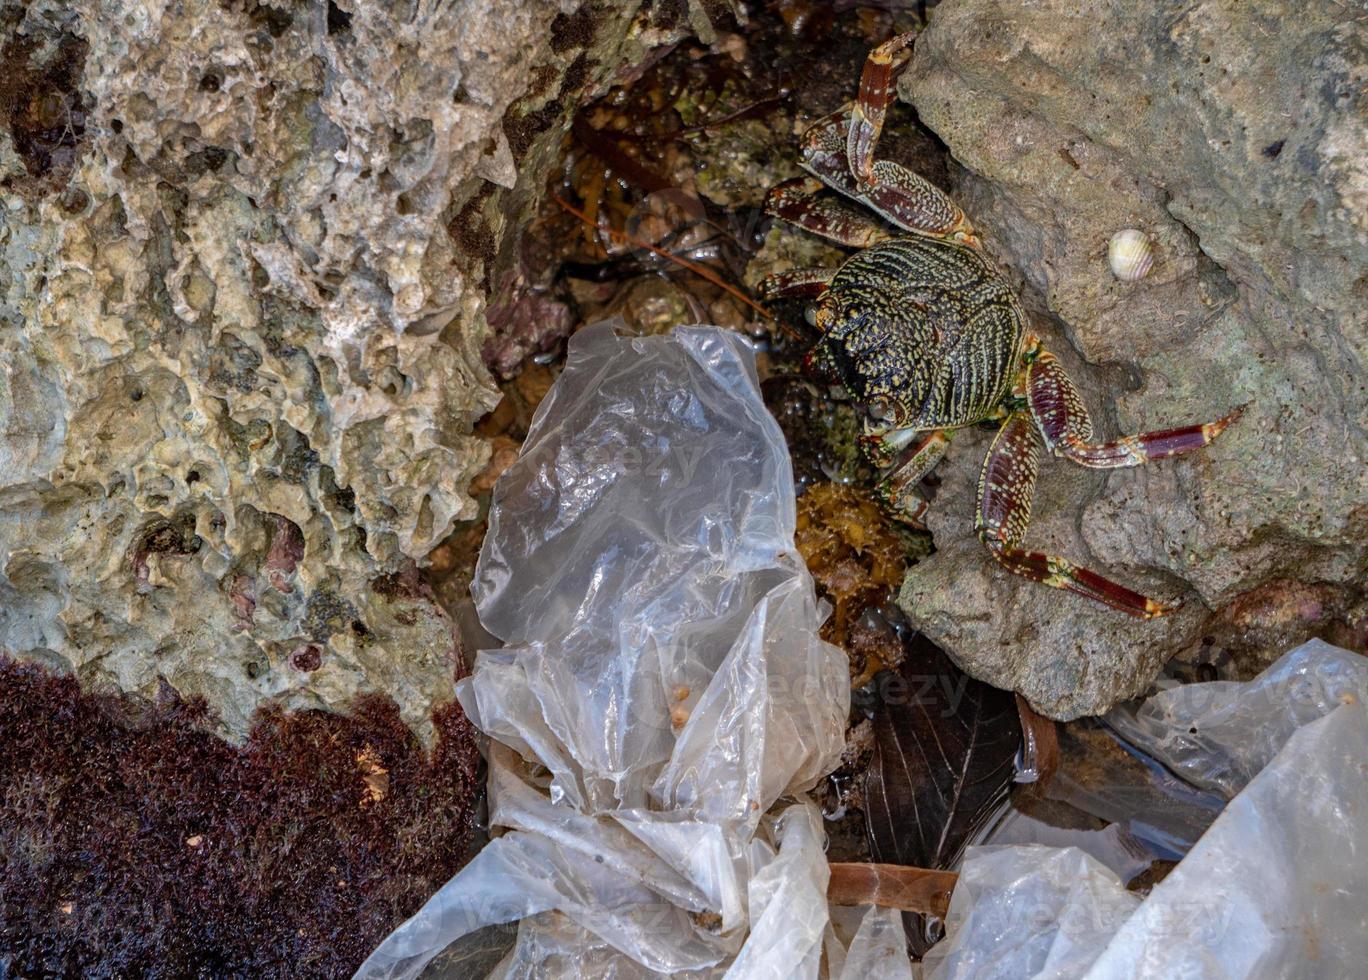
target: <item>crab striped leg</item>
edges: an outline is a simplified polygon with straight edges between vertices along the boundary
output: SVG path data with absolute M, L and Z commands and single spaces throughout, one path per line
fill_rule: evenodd
M 979 502 L 976 523 L 977 533 L 997 561 L 1011 572 L 1034 581 L 1084 596 L 1142 619 L 1166 615 L 1179 606 L 1162 604 L 1063 558 L 1021 548 L 1029 524 L 1032 500 L 1038 471 L 1038 447 L 1031 421 L 1024 413 L 1011 414 L 990 447 L 979 481 Z
M 913 40 L 915 32 L 896 37 L 870 52 L 862 75 L 859 96 L 855 102 L 819 120 L 804 135 L 802 142 L 803 166 L 829 187 L 873 209 L 882 217 L 904 229 L 948 236 L 959 233 L 967 243 L 976 241 L 972 227 L 959 207 L 944 193 L 919 175 L 892 161 L 873 158 L 893 91 L 892 83 L 898 69 L 893 60 L 898 52 Z
M 962 210 L 943 192 L 914 172 L 892 161 L 876 160 L 871 164 L 872 182 L 866 185 L 858 185 L 850 170 L 847 146 L 848 121 L 832 115 L 814 124 L 803 137 L 803 166 L 824 184 L 843 195 L 870 208 L 883 218 L 904 229 L 948 236 L 960 231 L 972 238 L 973 230 Z M 778 214 L 775 209 L 767 205 L 767 212 Z
M 836 242 L 856 248 L 866 248 L 890 237 L 889 233 L 858 208 L 832 193 L 825 190 L 820 182 L 807 178 L 795 178 L 776 185 L 768 193 L 765 208 L 767 213 Z
M 1104 444 L 1092 444 L 1093 431 L 1090 418 L 1077 389 L 1053 355 L 1043 352 L 1028 368 L 1026 391 L 1029 407 L 1047 447 L 1052 453 L 1089 468 L 1117 468 L 1134 466 L 1199 449 L 1209 444 L 1244 413 L 1242 407 L 1213 422 L 1130 435 Z
M 922 479 L 945 458 L 945 452 L 949 447 L 949 430 L 939 429 L 922 434 L 922 439 L 908 439 L 908 445 L 900 452 L 893 453 L 892 466 L 878 485 L 877 495 L 901 519 L 915 527 L 925 527 L 922 520 L 929 505 L 918 486 Z M 877 450 L 865 449 L 872 456 Z M 862 446 L 870 445 L 862 440 Z M 871 440 L 878 437 L 864 437 Z
M 873 161 L 874 148 L 881 133 L 888 105 L 892 97 L 892 86 L 897 73 L 893 62 L 898 53 L 910 45 L 919 32 L 913 31 L 892 38 L 870 51 L 863 68 L 857 101 L 852 111 L 847 144 L 847 151 L 850 170 L 860 185 L 868 185 L 874 180 Z
M 817 268 L 800 268 L 769 275 L 760 281 L 759 287 L 762 297 L 768 300 L 787 298 L 817 297 L 825 292 L 831 279 L 835 274 L 834 270 Z

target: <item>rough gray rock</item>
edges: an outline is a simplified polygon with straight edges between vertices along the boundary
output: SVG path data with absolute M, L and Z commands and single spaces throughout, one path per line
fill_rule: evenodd
M 1368 26 L 1347 6 L 1328 0 L 1300 5 L 1294 17 L 1276 0 L 1086 4 L 1053 0 L 1028 5 L 990 0 L 949 0 L 937 6 L 899 89 L 965 168 L 957 176 L 957 196 L 996 254 L 1048 308 L 1040 327 L 1055 348 L 1070 346 L 1097 370 L 1072 363 L 1103 436 L 1214 418 L 1247 401 L 1249 413 L 1214 445 L 1194 456 L 1108 474 L 1085 473 L 1059 461 L 1044 464 L 1030 540 L 1165 598 L 1185 596 L 1188 608 L 1170 620 L 1145 623 L 1008 575 L 996 567 L 971 535 L 974 486 L 985 440 L 977 433 L 958 439 L 930 520 L 939 552 L 908 575 L 901 601 L 914 620 L 976 677 L 1024 692 L 1038 708 L 1059 719 L 1097 712 L 1145 687 L 1168 657 L 1198 643 L 1214 613 L 1280 579 L 1323 584 L 1352 604 L 1368 579 L 1368 174 Z M 1107 238 L 1127 226 L 1147 231 L 1159 244 L 1156 269 L 1139 283 L 1119 283 L 1106 266 Z
M 45 658 L 92 684 L 152 696 L 164 681 L 184 695 L 205 695 L 237 736 L 263 700 L 298 708 L 342 705 L 362 689 L 392 694 L 410 724 L 426 736 L 432 707 L 449 699 L 456 652 L 450 621 L 416 583 L 412 565 L 476 508 L 466 489 L 489 455 L 470 427 L 498 398 L 480 358 L 487 288 L 504 228 L 534 203 L 574 105 L 651 37 L 626 42 L 635 4 L 593 9 L 567 0 L 414 2 L 195 0 L 169 5 L 113 0 L 37 2 L 1 6 L 0 155 L 0 360 L 0 651 Z

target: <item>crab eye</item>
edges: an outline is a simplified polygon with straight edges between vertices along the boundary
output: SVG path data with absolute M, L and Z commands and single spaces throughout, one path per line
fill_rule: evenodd
M 867 411 L 872 419 L 882 422 L 891 422 L 893 418 L 893 413 L 890 401 L 885 396 L 875 396 L 867 402 Z
M 809 304 L 805 310 L 805 318 L 807 323 L 813 327 L 817 326 L 817 318 L 818 308 L 817 304 Z

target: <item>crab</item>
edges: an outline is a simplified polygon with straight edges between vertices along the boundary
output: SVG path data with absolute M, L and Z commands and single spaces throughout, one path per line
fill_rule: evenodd
M 986 256 L 966 215 L 947 195 L 909 169 L 874 156 L 900 65 L 895 64 L 916 33 L 899 35 L 872 50 L 865 61 L 857 101 L 817 121 L 801 138 L 802 167 L 811 175 L 784 182 L 770 190 L 766 208 L 775 217 L 857 250 L 837 269 L 798 269 L 768 277 L 760 286 L 765 298 L 804 297 L 813 302 L 808 319 L 822 335 L 805 360 L 809 369 L 843 386 L 863 414 L 862 448 L 881 473 L 879 495 L 898 517 L 918 525 L 928 505 L 917 484 L 942 460 L 954 430 L 987 422 L 1001 422 L 983 464 L 978 487 L 976 533 L 998 563 L 1019 576 L 1078 594 L 1140 618 L 1163 616 L 1182 604 L 1159 602 L 1066 559 L 1025 548 L 1041 448 L 1084 467 L 1103 469 L 1135 466 L 1206 447 L 1242 414 L 1241 407 L 1215 421 L 1094 442 L 1092 422 L 1078 390 L 1058 361 L 1027 329 L 1028 319 L 1012 287 Z M 900 230 L 890 234 L 861 205 Z

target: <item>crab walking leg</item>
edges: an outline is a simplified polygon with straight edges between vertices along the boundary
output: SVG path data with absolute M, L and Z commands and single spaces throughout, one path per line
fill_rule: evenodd
M 857 248 L 865 248 L 887 239 L 891 236 L 862 212 L 834 195 L 825 192 L 819 182 L 803 178 L 795 178 L 775 186 L 768 194 L 765 209 L 767 213 L 836 242 Z
M 887 471 L 919 446 L 928 433 L 912 428 L 897 428 L 889 422 L 882 422 L 866 417 L 863 423 L 863 431 L 859 439 L 859 447 L 866 460 L 875 468 L 881 471 Z
M 804 373 L 814 378 L 833 384 L 841 383 L 840 367 L 824 336 L 808 352 L 804 357 L 802 364 Z M 820 323 L 816 325 L 818 330 L 822 330 Z
M 944 457 L 950 441 L 950 433 L 946 430 L 935 430 L 928 433 L 915 433 L 924 437 L 919 440 L 909 440 L 906 447 L 893 455 L 892 468 L 877 488 L 878 495 L 901 519 L 918 526 L 923 526 L 922 519 L 929 505 L 918 489 L 921 480 L 933 470 Z M 904 430 L 893 430 L 893 434 Z
M 803 166 L 824 184 L 846 196 L 865 205 L 887 220 L 904 229 L 948 236 L 960 231 L 972 237 L 973 231 L 962 210 L 945 194 L 923 178 L 899 164 L 884 160 L 873 161 L 871 165 L 872 181 L 860 186 L 850 169 L 847 134 L 853 130 L 847 116 L 832 114 L 815 123 L 804 135 L 802 148 Z
M 879 160 L 873 163 L 873 182 L 864 192 L 863 198 L 872 209 L 903 228 L 948 237 L 958 234 L 970 241 L 977 242 L 973 228 L 963 212 L 947 195 L 913 171 L 891 161 Z
M 1021 545 L 1029 524 L 1031 506 L 1038 469 L 1038 447 L 1031 420 L 1022 412 L 1011 414 L 992 443 L 980 477 L 978 510 L 976 525 L 979 536 L 998 562 L 1011 571 L 1028 579 L 1084 596 L 1140 618 L 1147 619 L 1173 612 L 1178 606 L 1164 605 L 1059 557 L 1023 549 Z
M 872 50 L 866 60 L 861 77 L 858 98 L 851 112 L 847 143 L 848 166 L 858 185 L 862 187 L 873 182 L 874 149 L 880 137 L 897 72 L 894 66 L 894 58 L 912 43 L 918 32 L 912 31 L 892 38 Z
M 1103 444 L 1092 444 L 1093 431 L 1089 415 L 1075 386 L 1053 355 L 1045 351 L 1028 369 L 1026 386 L 1028 405 L 1048 449 L 1053 453 L 1089 468 L 1117 468 L 1134 466 L 1199 449 L 1209 444 L 1244 413 L 1242 407 L 1213 422 L 1131 435 Z
M 771 300 L 788 297 L 816 297 L 826 291 L 828 284 L 835 273 L 835 270 L 815 268 L 800 268 L 767 276 L 759 283 L 759 289 L 763 298 Z
M 948 236 L 960 231 L 972 241 L 974 232 L 962 211 L 948 196 L 916 173 L 894 162 L 874 159 L 874 154 L 892 96 L 896 55 L 910 44 L 916 35 L 916 31 L 897 36 L 872 51 L 866 61 L 856 102 L 821 119 L 804 134 L 802 149 L 804 166 L 828 186 L 870 207 L 883 217 L 904 229 Z

